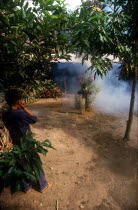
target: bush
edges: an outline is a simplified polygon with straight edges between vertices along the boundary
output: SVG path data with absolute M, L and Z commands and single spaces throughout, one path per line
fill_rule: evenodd
M 26 138 L 21 139 L 20 141 L 20 145 L 15 145 L 12 150 L 8 150 L 7 152 L 1 152 L 0 155 L 0 183 L 1 181 L 0 189 L 0 193 L 2 193 L 4 188 L 10 186 L 10 190 L 11 194 L 12 194 L 22 189 L 22 179 L 26 180 L 26 181 L 30 179 L 37 180 L 39 176 L 39 172 L 41 171 L 43 172 L 41 159 L 40 158 L 38 154 L 39 153 L 46 155 L 48 151 L 46 148 L 53 148 L 50 141 L 47 139 L 42 142 L 35 140 L 32 136 L 36 135 L 29 131 L 27 131 L 27 133 Z M 26 166 L 26 170 L 24 171 L 20 168 L 19 163 L 20 160 L 24 160 Z

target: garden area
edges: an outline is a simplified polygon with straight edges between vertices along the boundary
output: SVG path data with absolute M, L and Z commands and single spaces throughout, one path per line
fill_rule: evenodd
M 0 5 L 0 62 L 1 66 L 0 77 L 0 210 L 28 209 L 65 210 L 77 210 L 81 209 L 92 210 L 137 210 L 137 155 L 138 121 L 137 104 L 138 52 L 137 41 L 138 27 L 137 23 L 138 13 L 138 2 L 129 0 L 124 1 L 120 0 L 81 1 L 81 5 L 72 11 L 67 10 L 66 0 L 32 0 L 31 2 L 23 0 L 1 0 Z M 120 107 L 125 104 L 123 111 L 116 111 L 116 107 Z M 106 84 L 100 85 L 104 80 Z M 40 183 L 43 179 L 42 188 Z M 115 72 L 119 72 L 116 77 Z
M 56 150 L 50 149 L 46 157 L 41 155 L 44 170 L 47 181 L 52 183 L 52 187 L 48 189 L 44 194 L 39 193 L 36 189 L 35 183 L 30 193 L 26 194 L 20 191 L 10 196 L 10 188 L 5 188 L 0 198 L 1 209 L 29 209 L 43 209 L 52 210 L 56 209 L 69 210 L 85 209 L 104 210 L 137 209 L 137 166 L 136 162 L 137 158 L 137 118 L 135 115 L 132 127 L 131 141 L 127 144 L 122 141 L 122 134 L 124 131 L 127 118 L 126 114 L 122 115 L 111 115 L 100 113 L 94 106 L 93 110 L 82 115 L 79 111 L 74 108 L 74 98 L 70 97 L 63 99 L 63 107 L 61 104 L 61 99 L 41 99 L 37 102 L 30 105 L 29 109 L 37 115 L 39 120 L 31 129 L 36 135 L 37 140 L 42 141 L 47 138 L 51 140 L 52 144 Z

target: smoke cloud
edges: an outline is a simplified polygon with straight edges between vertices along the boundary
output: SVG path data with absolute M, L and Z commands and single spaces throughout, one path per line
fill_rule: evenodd
M 118 112 L 124 113 L 129 111 L 130 101 L 131 95 L 132 83 L 120 80 L 118 80 L 118 78 L 120 70 L 118 69 L 119 65 L 118 64 L 114 64 L 112 70 L 108 72 L 106 76 L 102 77 L 104 78 L 102 79 L 98 77 L 95 82 L 96 84 L 100 89 L 100 91 L 96 97 L 94 104 L 94 107 L 103 112 L 106 113 L 112 114 L 113 113 L 120 113 Z M 137 100 L 137 94 L 136 92 L 135 105 L 135 112 L 137 112 L 138 103 Z
M 118 78 L 120 73 L 119 64 L 113 64 L 113 67 L 102 80 L 100 77 L 96 77 L 95 83 L 100 89 L 100 91 L 96 96 L 95 100 L 92 105 L 98 110 L 102 112 L 110 114 L 121 113 L 128 113 L 130 104 L 131 93 L 132 87 L 132 82 L 128 81 L 119 80 Z M 66 81 L 66 93 L 69 94 L 73 93 L 77 93 L 80 89 L 79 77 L 81 76 L 84 78 L 91 76 L 90 72 L 88 70 L 85 74 L 86 69 L 90 66 L 89 62 L 84 65 L 81 64 L 80 60 L 72 59 L 76 62 L 66 63 L 68 62 L 60 63 L 54 63 L 53 69 L 55 69 L 55 73 L 54 77 L 56 81 L 60 87 L 60 82 L 62 82 L 63 88 L 63 93 L 65 90 L 65 86 L 64 81 Z M 137 90 L 135 100 L 135 113 L 137 113 L 138 109 L 138 94 L 137 96 L 138 88 Z

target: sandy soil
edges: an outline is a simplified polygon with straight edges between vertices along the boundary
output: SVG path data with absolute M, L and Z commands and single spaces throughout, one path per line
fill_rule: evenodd
M 42 99 L 28 107 L 38 116 L 39 120 L 36 124 L 32 126 L 32 131 L 36 134 L 36 138 L 41 141 L 48 138 L 52 143 L 56 150 L 50 149 L 46 157 L 45 156 L 41 156 L 47 181 L 53 183 L 53 186 L 43 194 L 39 193 L 34 188 L 29 194 L 25 194 L 22 192 L 18 192 L 11 196 L 8 189 L 5 189 L 0 198 L 1 208 L 3 210 L 9 209 L 10 210 L 33 210 L 37 209 L 48 210 L 77 210 L 81 209 L 92 210 L 137 210 L 137 204 L 137 145 L 136 141 L 138 136 L 137 129 L 137 118 L 135 115 L 134 117 L 131 135 L 131 141 L 126 145 L 122 140 L 124 133 L 126 124 L 127 116 L 123 114 L 111 115 L 100 113 L 95 109 L 82 115 L 78 111 L 73 109 L 73 104 L 70 97 L 62 100 L 60 99 L 56 100 L 52 99 Z

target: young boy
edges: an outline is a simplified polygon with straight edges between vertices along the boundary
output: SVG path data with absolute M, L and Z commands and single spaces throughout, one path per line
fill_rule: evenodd
M 22 96 L 22 92 L 16 89 L 10 89 L 12 90 L 8 90 L 5 95 L 5 99 L 7 103 L 10 107 L 10 109 L 6 112 L 2 116 L 4 124 L 9 131 L 10 136 L 12 140 L 13 145 L 19 145 L 20 143 L 20 139 L 25 137 L 26 135 L 26 131 L 29 130 L 30 130 L 30 128 L 29 124 L 32 124 L 37 122 L 37 117 L 31 112 L 23 105 Z M 48 184 L 44 177 L 43 173 L 41 171 L 40 174 L 38 181 L 39 191 L 43 193 L 44 192 L 45 192 L 48 187 Z M 31 183 L 28 183 L 24 180 L 22 180 L 24 189 L 24 192 L 29 192 L 31 188 Z M 25 165 L 24 160 L 20 160 L 19 164 L 22 169 L 25 170 Z

